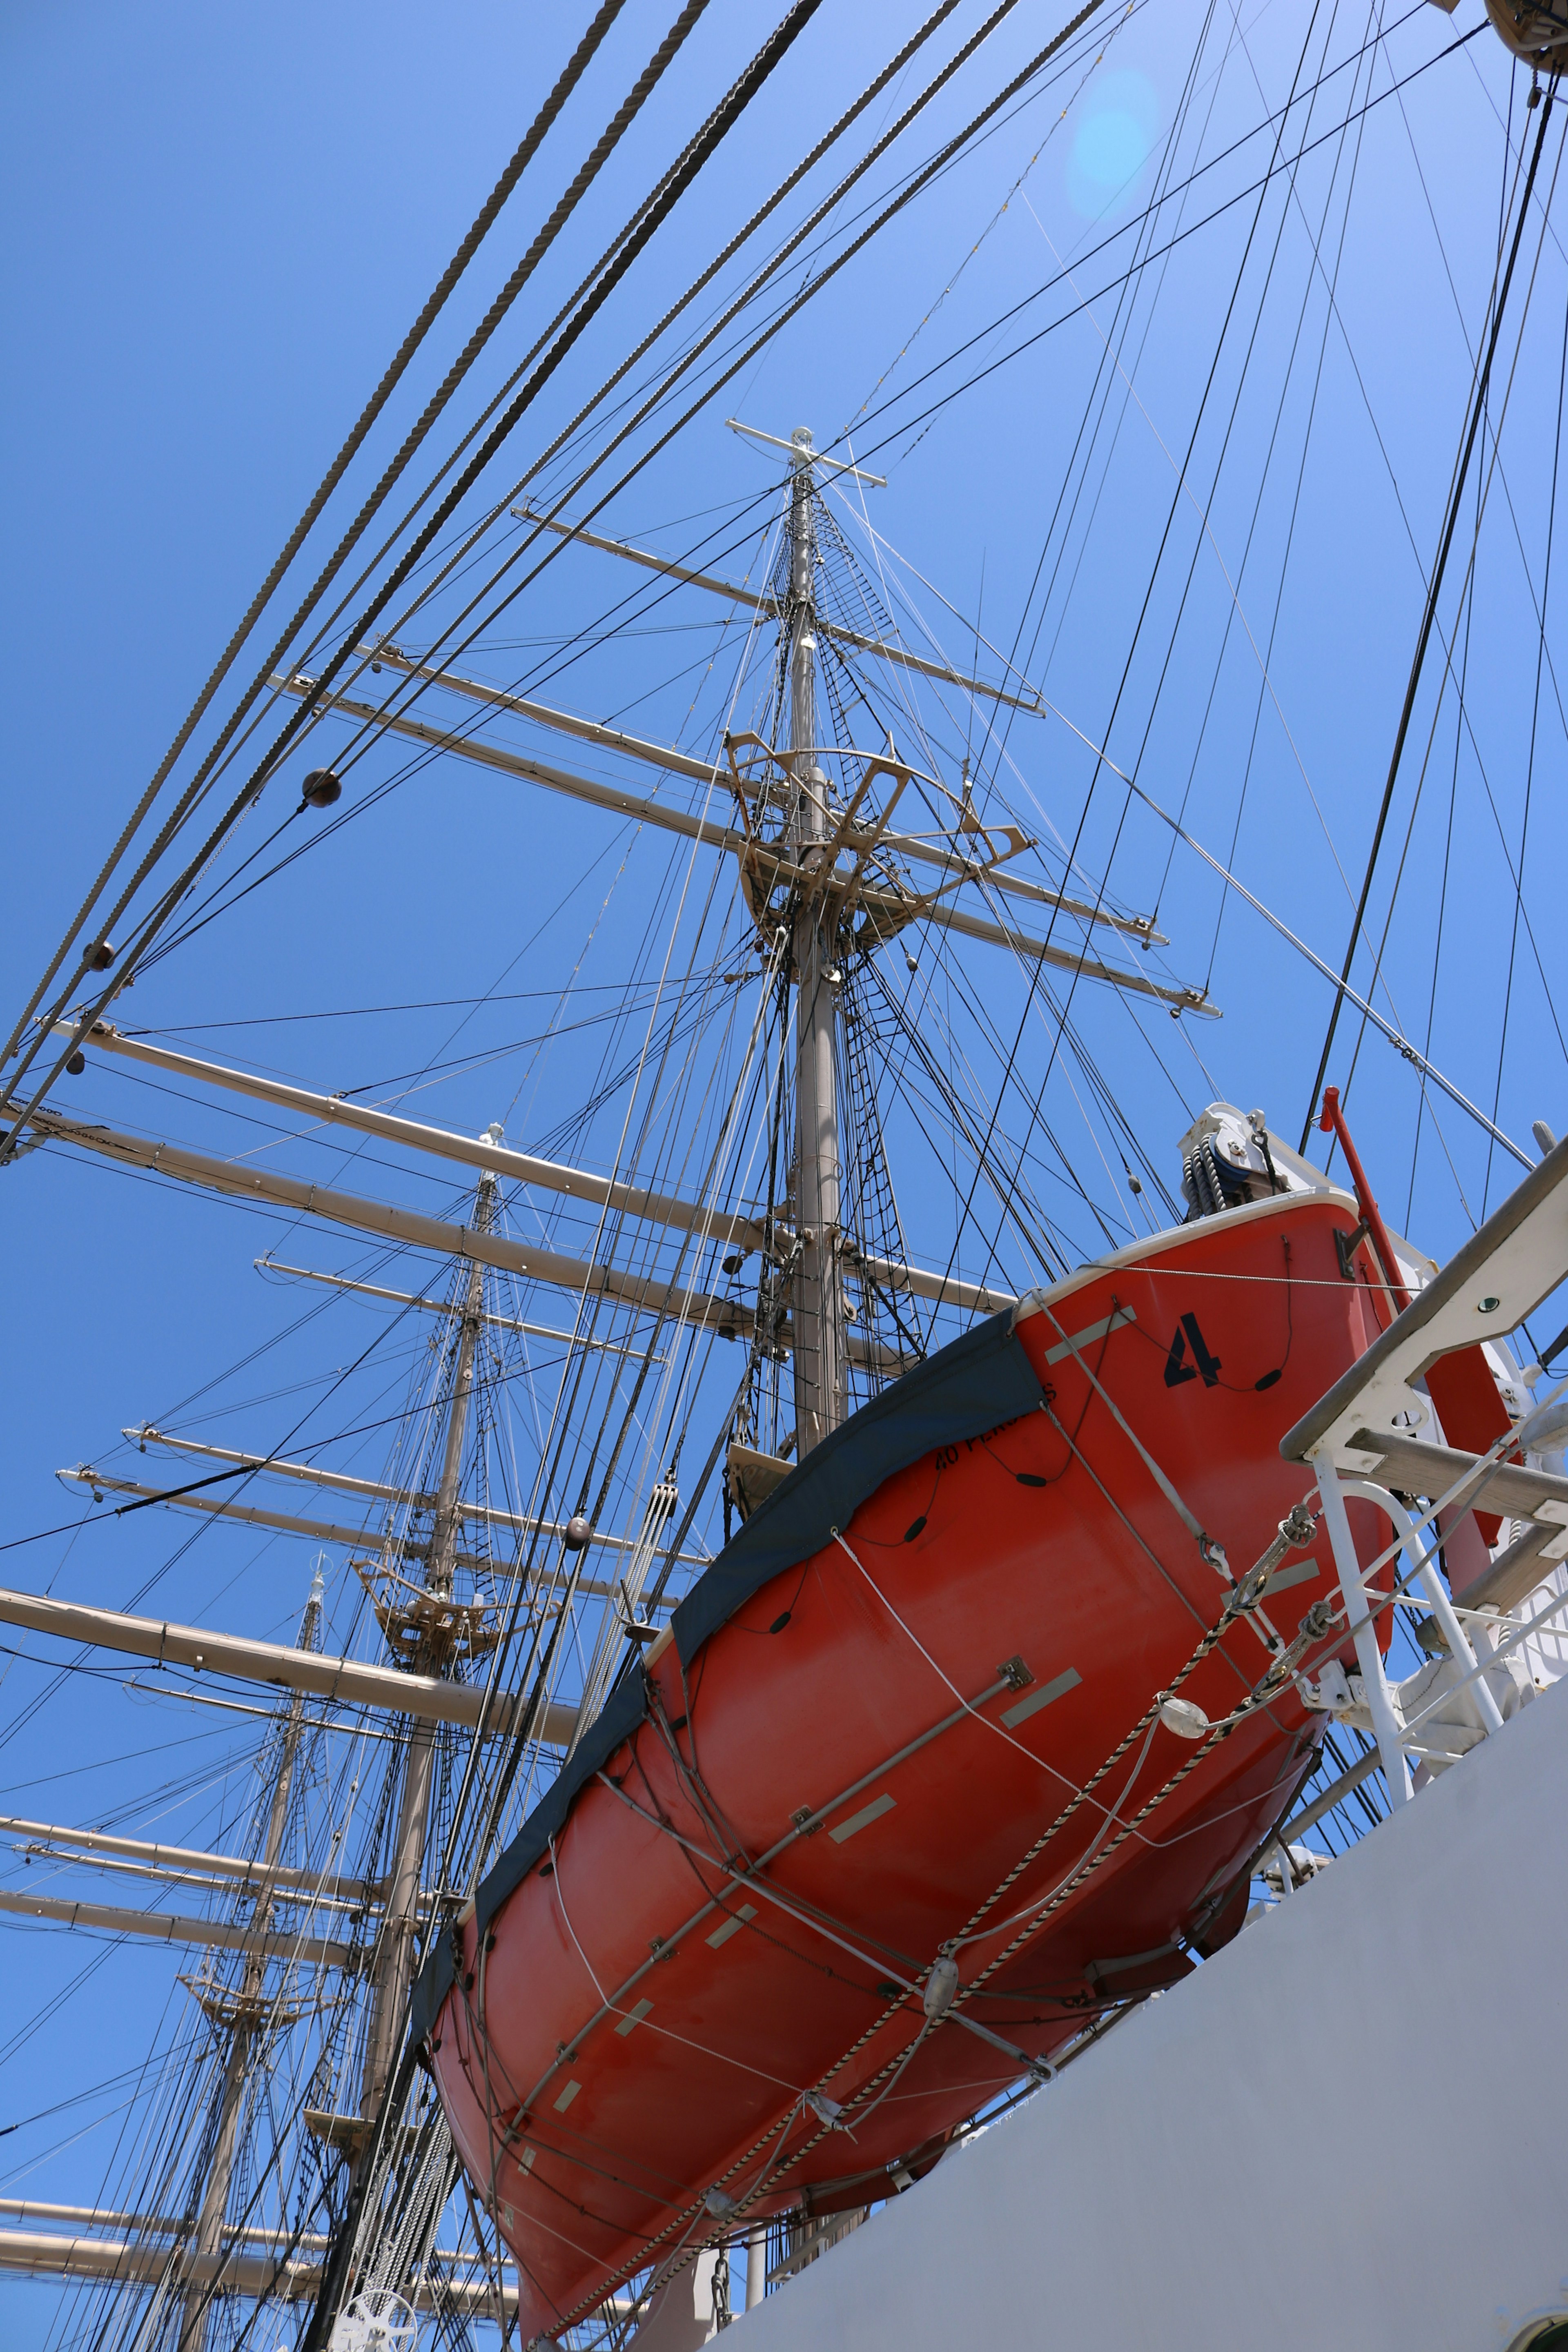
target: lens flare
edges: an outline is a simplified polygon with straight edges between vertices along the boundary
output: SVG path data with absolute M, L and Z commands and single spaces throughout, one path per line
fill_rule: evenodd
M 1107 74 L 1094 88 L 1071 141 L 1067 174 L 1068 198 L 1075 211 L 1085 219 L 1100 219 L 1131 199 L 1153 147 L 1159 119 L 1158 95 L 1148 78 L 1133 69 Z

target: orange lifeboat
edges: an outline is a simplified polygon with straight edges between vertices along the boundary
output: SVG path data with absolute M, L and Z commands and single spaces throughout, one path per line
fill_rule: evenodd
M 881 1394 L 811 1454 L 730 1542 L 607 1706 L 463 1916 L 434 1947 L 417 1990 L 415 2020 L 463 2162 L 518 2262 L 523 2341 L 578 2321 L 615 2285 L 771 2211 L 821 2212 L 884 2197 L 932 2162 L 960 2124 L 1133 1994 L 1177 1979 L 1240 1926 L 1252 1862 L 1316 1763 L 1320 1730 L 1293 1678 L 1350 1648 L 1327 1615 L 1340 1594 L 1325 1535 L 1289 1552 L 1260 1595 L 1247 1572 L 1310 1492 L 1309 1473 L 1279 1457 L 1279 1439 L 1370 1344 L 1388 1317 L 1352 1199 L 1326 1190 L 1258 1200 L 1116 1254 L 971 1331 Z M 1350 1506 L 1366 1560 L 1384 1540 L 1375 1517 Z

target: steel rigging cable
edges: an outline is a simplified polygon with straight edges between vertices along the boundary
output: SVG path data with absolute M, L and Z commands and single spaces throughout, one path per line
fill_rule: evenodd
M 1274 153 L 1258 190 L 1258 202 L 1242 252 L 1211 364 L 1202 393 L 1169 509 L 1102 740 L 1107 746 L 1131 674 L 1134 659 L 1165 551 L 1177 516 L 1200 431 L 1216 376 L 1228 330 L 1238 301 L 1269 184 L 1306 62 L 1318 8 L 1314 5 L 1292 81 L 1290 101 L 1279 116 Z M 1110 764 L 1106 750 L 1100 747 L 1068 856 L 1069 869 L 1076 859 L 1101 767 Z M 1044 964 L 1036 965 L 1003 1082 L 1004 1091 L 1023 1040 L 1028 1013 Z M 1056 1058 L 1054 1047 L 1037 1094 L 1037 1106 L 1041 1098 Z M 1054 908 L 1045 927 L 1045 942 L 1048 945 L 1053 935 L 1058 909 Z M 1067 991 L 1064 1011 L 1070 1009 L 1077 982 L 1077 974 Z M 963 1213 L 967 1218 L 978 1170 Z M 956 1241 L 947 1266 L 950 1273 L 956 1253 Z M 1101 883 L 1095 903 L 1098 911 L 1104 887 Z M 999 1112 L 1001 1095 L 999 1090 L 993 1125 Z M 1131 775 L 1123 780 L 1131 784 Z
M 668 431 L 661 438 L 629 471 L 615 487 L 614 490 L 608 495 L 612 496 L 620 488 L 625 487 L 626 482 L 630 480 L 636 473 L 641 470 L 642 467 L 651 460 L 652 457 L 658 454 L 696 413 L 706 401 L 712 398 L 719 389 L 736 373 L 748 363 L 750 360 L 763 345 L 788 321 L 820 288 L 831 277 L 836 274 L 837 270 L 875 234 L 878 229 L 881 226 L 916 194 L 923 187 L 935 173 L 942 169 L 972 136 L 978 128 L 993 115 L 1032 78 L 1039 69 L 1042 64 L 1062 46 L 1081 26 L 1086 19 L 1100 4 L 1100 0 L 1089 0 L 1089 5 L 1080 12 L 1072 21 L 1025 69 L 1023 73 L 1015 78 L 992 103 L 953 140 L 947 144 L 941 152 L 935 161 L 917 176 L 882 213 L 860 236 L 855 240 L 846 251 L 814 280 L 808 284 L 795 299 L 788 304 L 782 313 L 770 323 L 761 339 L 754 342 L 737 362 L 721 376 L 717 383 L 710 385 L 706 392 L 692 407 L 688 410 L 683 416 L 677 420 L 676 425 Z M 499 443 L 500 439 L 504 438 L 505 433 L 510 429 L 510 422 L 507 422 L 496 434 L 492 434 L 487 442 L 479 460 L 466 471 L 455 492 L 450 495 L 437 513 L 434 525 L 427 527 L 426 530 L 422 532 L 409 556 L 405 558 L 395 574 L 387 588 L 377 600 L 366 620 L 374 616 L 389 598 L 391 593 L 395 588 L 413 568 L 418 555 L 422 553 L 435 533 L 435 530 L 447 517 L 451 511 L 458 498 L 475 477 L 484 461 L 486 454 L 493 449 Z M 907 110 L 895 129 L 900 131 L 914 114 L 918 112 L 921 109 L 949 77 L 952 71 L 955 69 L 957 64 L 963 61 L 978 43 L 992 27 L 1005 10 L 999 9 L 982 29 L 971 43 L 965 45 L 952 62 L 937 79 L 910 108 Z M 628 247 L 620 260 L 617 267 L 604 278 L 600 282 L 590 303 L 587 307 L 588 316 L 605 298 L 631 259 L 635 257 L 635 251 L 646 239 L 647 235 L 651 233 L 651 228 L 658 226 L 657 216 L 648 222 L 643 233 L 636 241 L 635 246 Z M 184 877 L 177 884 L 168 898 L 163 902 L 159 909 L 155 909 L 153 918 L 150 919 L 149 925 L 145 928 L 142 940 L 135 944 L 127 956 L 125 969 L 128 972 L 139 947 L 146 943 L 159 928 L 170 910 L 173 902 L 181 893 L 184 886 Z M 216 833 L 210 839 L 206 849 L 191 868 L 187 868 L 187 878 L 192 875 L 199 870 L 201 866 L 216 848 L 224 833 L 226 833 L 242 812 L 245 804 L 245 800 L 243 796 L 241 800 L 236 803 Z M 559 347 L 545 364 L 545 368 L 537 373 L 541 377 L 558 362 L 559 358 L 564 355 L 564 347 L 569 347 L 570 341 L 574 340 L 576 335 L 586 322 L 586 316 L 582 316 L 574 321 L 566 335 L 563 340 L 563 347 Z M 21 1066 L 9 1082 L 0 1092 L 0 1108 L 4 1106 L 10 1098 L 18 1079 L 37 1050 L 37 1045 L 36 1042 L 35 1045 L 25 1056 Z M 110 919 L 111 922 L 117 919 L 118 915 L 128 902 L 134 890 L 149 869 L 150 860 L 144 860 L 142 867 L 127 891 L 122 896 L 120 903 Z M 98 1003 L 92 1009 L 92 1013 L 90 1017 L 97 1017 L 111 1000 L 113 996 L 117 992 L 118 987 L 124 984 L 124 974 L 118 983 L 111 983 L 102 993 Z M 611 448 L 618 445 L 618 442 L 626 437 L 626 433 L 630 431 L 637 422 L 640 421 L 640 417 L 647 413 L 648 407 L 657 404 L 657 399 L 668 390 L 668 379 L 662 389 L 660 394 L 656 394 L 653 401 L 650 401 L 639 414 L 639 415 L 632 420 L 632 425 L 628 425 L 620 435 L 616 436 L 616 441 L 610 445 Z M 284 730 L 285 737 L 289 737 L 292 733 L 297 731 L 303 719 L 307 715 L 308 706 L 303 705 L 294 714 L 288 728 Z M 835 192 L 834 195 L 828 199 L 826 205 L 819 210 L 817 214 L 813 215 L 813 221 L 807 224 L 808 229 L 816 219 L 821 217 L 821 213 L 832 207 L 833 204 L 837 202 L 843 192 L 842 188 Z M 535 384 L 521 396 L 521 402 L 515 404 L 513 412 L 509 413 L 511 421 L 515 421 L 515 411 L 531 396 L 531 391 L 537 388 L 537 379 Z M 763 278 L 754 282 L 758 287 L 784 257 L 784 253 L 781 253 L 768 269 L 763 273 Z M 45 1082 L 44 1087 L 40 1089 L 34 1098 L 34 1103 L 40 1099 L 43 1092 L 47 1090 L 47 1085 L 53 1082 L 53 1077 L 58 1074 L 58 1070 L 50 1075 L 50 1078 Z M 658 217 L 662 217 L 662 212 L 668 209 L 668 202 L 672 202 L 675 195 L 680 192 L 678 186 L 673 191 L 668 199 L 663 205 Z M 847 187 L 865 167 L 865 161 L 850 176 L 849 180 L 845 183 L 843 186 Z M 878 142 L 871 154 L 879 153 L 888 142 L 886 139 Z M 329 666 L 329 677 L 336 667 L 341 667 L 342 656 L 341 651 L 333 665 Z M 625 232 L 622 237 L 616 240 L 616 245 L 611 251 L 616 251 L 626 243 Z M 535 573 L 530 575 L 530 580 L 525 580 L 520 586 L 526 587 L 533 577 L 537 577 L 537 571 L 543 569 L 542 565 L 536 569 Z M 692 353 L 688 354 L 687 360 L 680 364 L 682 368 L 698 355 L 695 350 Z M 263 769 L 257 772 L 264 777 L 271 762 L 263 762 Z M 642 218 L 648 209 L 645 205 L 635 217 Z M 603 451 L 595 463 L 602 463 L 605 457 L 609 454 L 609 450 Z M 851 110 L 849 115 L 843 119 L 847 121 L 852 118 L 854 113 L 860 110 L 857 108 Z M 278 756 L 280 745 L 275 745 L 272 756 L 274 760 Z M 704 339 L 704 344 L 700 344 L 697 347 L 698 351 L 704 347 L 707 341 L 712 340 L 710 336 Z M 752 289 L 748 289 L 746 299 L 750 299 L 752 294 L 755 289 L 755 286 Z M 798 243 L 797 239 L 792 241 L 790 246 L 786 247 L 784 251 L 792 250 L 795 243 Z M 672 176 L 667 173 L 666 180 L 661 185 L 668 185 Z M 63 1010 L 64 999 L 62 998 L 60 1005 L 56 1008 L 57 1013 Z M 366 621 L 362 620 L 361 626 L 362 631 L 366 625 Z M 163 840 L 161 836 L 160 845 L 155 845 L 155 848 L 163 846 Z M 0 1146 L 0 1156 L 3 1156 L 4 1146 Z M 771 205 L 763 208 L 763 213 L 771 209 Z M 33 1001 L 35 1006 L 38 999 L 36 995 Z M 530 475 L 524 478 L 525 480 L 531 478 L 531 470 Z M 600 509 L 596 507 L 592 510 L 596 513 Z M 598 503 L 601 506 L 607 501 L 602 500 Z M 521 593 L 521 588 L 513 593 L 513 594 Z M 1008 0 L 1008 5 L 1013 5 L 1013 0 Z M 838 135 L 837 128 L 833 136 Z M 323 681 L 317 681 L 318 688 Z M 728 321 L 721 320 L 721 326 Z M 924 30 L 920 37 L 924 38 Z M 699 143 L 694 141 L 693 148 Z M 692 152 L 689 148 L 688 155 Z M 933 24 L 939 19 L 932 19 Z M 780 37 L 775 35 L 775 41 Z M 733 91 L 731 98 L 735 97 Z M 176 812 L 177 817 L 181 812 Z M 793 38 L 793 32 L 789 37 Z M 759 214 L 758 218 L 763 216 Z M 712 331 L 718 332 L 717 329 Z M 551 559 L 547 558 L 546 562 Z
M 331 681 L 351 657 L 351 646 L 371 628 L 665 218 L 723 140 L 820 6 L 822 0 L 797 0 L 688 146 L 658 202 L 648 208 L 637 233 L 626 241 L 616 259 L 500 419 L 307 694 L 196 854 L 145 919 L 125 952 L 120 979 L 106 987 L 78 1024 L 85 1031 L 101 1014 L 188 887 L 265 785 Z M 0 1108 L 10 1101 L 21 1076 L 38 1052 L 46 1023 L 0 1096 Z M 110 918 L 117 920 L 169 833 L 167 826 Z M 63 1053 L 26 1107 L 31 1112 L 65 1064 Z M 0 1146 L 0 1161 L 16 1149 L 9 1135 Z M 689 7 L 705 4 L 705 0 L 689 0 Z
M 933 180 L 986 122 L 1026 86 L 1098 9 L 1103 0 L 1087 0 L 1087 5 L 925 166 L 921 169 L 858 236 L 790 299 L 740 355 L 721 372 L 579 520 L 578 528 L 591 520 L 641 472 L 728 383 L 740 375 L 764 347 L 878 232 Z M 663 383 L 554 504 L 551 519 L 666 396 L 677 380 L 763 285 L 799 240 L 792 240 L 706 336 L 672 368 Z M 535 581 L 560 551 L 552 550 L 508 594 L 480 626 L 487 626 Z M 941 87 L 949 68 L 908 110 L 894 129 L 901 129 Z M 807 228 L 835 205 L 864 167 L 858 167 L 807 223 Z M 437 648 L 468 618 L 481 600 L 477 596 L 437 639 Z M 514 498 L 560 445 L 559 440 L 518 483 L 508 498 Z M 479 632 L 479 626 L 447 656 L 455 659 Z
M 283 660 L 289 646 L 331 580 L 387 495 L 587 189 L 592 184 L 626 130 L 653 90 L 709 0 L 687 0 L 687 4 L 435 395 L 432 398 L 424 415 L 406 438 L 397 457 L 394 460 L 268 656 L 264 665 L 221 732 L 113 908 L 103 928 L 110 930 L 163 852 L 174 840 L 194 806 L 204 797 L 205 788 L 225 747 L 245 713 L 265 686 L 279 663 Z M 205 709 L 220 674 L 216 674 L 153 783 L 88 902 L 89 908 L 105 884 L 131 834 L 135 830 L 202 709 Z M 557 111 L 569 92 L 568 76 L 574 79 L 574 66 L 579 74 L 623 0 L 606 0 L 606 7 L 579 48 L 580 64 L 575 57 L 536 124 L 541 139 L 549 125 L 542 118 L 547 112 L 553 121 L 552 107 Z M 198 871 L 224 833 L 235 823 L 246 802 L 237 802 L 195 867 L 190 868 L 175 887 L 175 892 L 164 904 L 163 909 L 165 914 L 173 905 L 174 898 L 183 893 L 185 883 Z M 22 1030 L 68 950 L 68 938 L 24 1013 L 9 1044 L 5 1059 L 15 1053 Z M 38 1040 L 22 1055 L 17 1069 L 0 1089 L 0 1109 L 7 1104 L 38 1049 Z M 458 498 L 467 488 L 476 469 L 472 467 L 446 503 L 437 520 L 443 520 Z M 270 762 L 266 762 L 247 789 L 248 793 L 265 780 Z M 49 1019 L 58 1018 L 66 1003 L 63 994 Z M 104 993 L 100 1009 L 112 998 L 115 989 L 112 984 Z M 129 951 L 124 965 L 128 972 L 135 953 L 134 948 Z M 499 440 L 496 435 L 487 443 L 484 457 Z M 297 712 L 284 733 L 286 739 L 300 714 Z M 422 550 L 418 541 L 405 566 Z M 395 587 L 405 568 L 395 573 L 392 584 Z M 223 668 L 232 659 L 232 652 L 224 657 Z M 369 411 L 363 421 L 368 430 Z M 818 0 L 810 0 L 814 9 Z M 52 1083 L 56 1070 L 46 1085 Z M 479 217 L 489 225 L 485 214 Z M 244 625 L 247 635 L 250 623 Z M 82 919 L 79 916 L 77 929 Z
M 1383 796 L 1342 968 L 1306 1112 L 1299 1150 L 1306 1150 L 1355 955 L 1398 774 L 1473 450 L 1484 412 L 1494 358 L 1556 92 L 1555 78 L 1549 82 L 1503 278 L 1499 292 L 1484 357 L 1472 389 L 1469 421 L 1450 490 L 1438 551 L 1426 600 Z
M 625 3 L 621 0 L 605 1 L 488 200 L 435 288 L 245 614 L 169 749 L 16 1025 L 0 1062 L 15 1053 L 23 1028 L 80 932 L 92 908 L 260 615 L 357 451 Z M 451 373 L 417 429 L 422 439 L 457 383 Z M 368 506 L 340 551 L 340 559 L 374 511 Z M 265 679 L 269 661 L 239 708 L 244 709 Z
M 675 383 L 749 304 L 816 226 L 837 207 L 851 187 L 926 107 L 1016 4 L 1016 0 L 1005 0 L 928 85 L 809 216 L 805 224 L 779 248 L 739 296 L 731 302 L 714 324 L 671 366 L 658 387 L 555 502 L 546 520 L 552 520 L 595 472 L 668 394 Z M 790 174 L 736 237 L 673 306 L 626 362 L 617 368 L 519 480 L 500 505 L 510 504 L 570 440 L 635 362 L 667 329 L 722 264 L 754 230 L 853 121 L 869 100 L 935 29 L 948 11 L 938 10 L 910 44 L 905 47 L 795 170 Z M 942 150 L 934 166 L 921 174 L 839 260 L 846 259 L 931 176 L 931 171 L 942 167 L 988 118 L 1037 72 L 1041 65 L 1074 34 L 1102 0 L 1090 0 L 1090 4 L 961 135 Z M 746 354 L 702 396 L 615 487 L 608 496 L 614 497 L 662 448 L 707 400 L 711 398 L 802 306 L 840 264 L 837 264 L 789 302 Z M 458 555 L 423 593 L 420 603 L 445 579 L 496 518 L 493 510 L 468 534 Z M 560 551 L 554 548 L 496 610 L 500 611 L 534 581 Z M 476 610 L 480 598 L 476 597 L 437 642 L 438 647 Z M 584 284 L 588 285 L 629 234 L 629 223 Z M 448 658 L 456 658 L 478 634 L 478 629 L 453 649 Z M 537 529 L 520 552 L 524 554 L 542 534 Z M 590 520 L 608 501 L 603 498 L 584 520 Z M 416 698 L 422 688 L 416 684 L 409 694 L 409 702 Z M 492 574 L 480 596 L 495 584 L 498 573 Z M 392 625 L 395 631 L 405 625 L 408 615 Z M 633 218 L 641 219 L 645 206 Z M 518 560 L 516 552 L 506 563 Z
M 553 442 L 522 481 L 530 480 L 581 425 L 582 422 L 658 339 L 742 246 L 746 242 L 846 131 L 891 79 L 895 79 L 955 7 L 958 0 L 945 0 L 867 87 L 833 126 L 792 171 L 658 323 L 580 412 L 570 426 Z M 878 140 L 854 170 L 811 215 L 802 230 L 790 239 L 774 256 L 742 298 L 741 304 L 733 306 L 714 330 L 687 357 L 680 366 L 686 366 L 734 314 L 777 269 L 816 224 L 838 204 L 847 191 L 937 93 L 1017 2 L 1005 0 L 901 116 L 889 131 Z M 374 565 L 389 551 L 398 536 L 488 421 L 578 301 L 588 292 L 646 214 L 659 191 L 668 184 L 668 173 L 614 240 L 528 353 L 524 361 L 497 393 L 403 519 L 354 586 L 363 585 Z M 492 511 L 465 542 L 468 545 L 496 519 Z M 667 378 L 662 391 L 668 391 L 671 378 Z M 314 645 L 321 642 L 322 632 L 319 631 Z M 607 453 L 602 451 L 599 463 Z

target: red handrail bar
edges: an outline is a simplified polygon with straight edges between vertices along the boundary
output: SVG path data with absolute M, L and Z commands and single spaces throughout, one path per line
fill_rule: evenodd
M 1392 1243 L 1352 1141 L 1340 1103 L 1339 1089 L 1331 1086 L 1325 1088 L 1320 1127 L 1322 1132 L 1336 1134 L 1350 1170 L 1356 1199 L 1395 1305 L 1401 1312 L 1410 1305 L 1410 1296 L 1402 1279 Z

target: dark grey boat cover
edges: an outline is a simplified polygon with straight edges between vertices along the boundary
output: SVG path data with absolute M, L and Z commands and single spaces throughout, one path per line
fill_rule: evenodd
M 670 1622 L 679 1656 L 688 1668 L 705 1642 L 772 1580 L 812 1557 L 890 1476 L 940 1446 L 973 1438 L 1041 1405 L 1042 1386 L 1014 1331 L 1013 1309 L 984 1321 L 895 1382 L 817 1445 L 759 1507 L 677 1608 Z M 480 1935 L 518 1885 L 543 1857 L 565 1822 L 574 1798 L 647 1717 L 645 1677 L 637 1671 L 619 1684 L 561 1773 L 477 1891 L 476 1916 Z M 413 2026 L 416 2041 L 427 2035 L 455 1979 L 453 1938 L 438 1937 L 414 1990 Z

